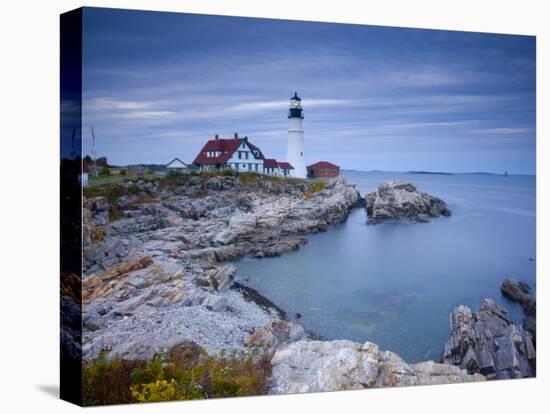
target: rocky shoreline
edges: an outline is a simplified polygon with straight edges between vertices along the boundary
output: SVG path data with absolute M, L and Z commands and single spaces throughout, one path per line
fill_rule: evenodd
M 148 359 L 180 343 L 193 341 L 212 355 L 229 350 L 257 350 L 270 356 L 273 369 L 271 393 L 284 393 L 475 381 L 496 378 L 534 375 L 534 355 L 529 347 L 530 333 L 508 321 L 506 330 L 520 334 L 524 348 L 513 347 L 507 363 L 493 363 L 494 372 L 508 372 L 502 375 L 487 371 L 483 363 L 473 364 L 471 354 L 477 352 L 476 361 L 485 360 L 486 348 L 480 337 L 470 337 L 468 342 L 462 334 L 462 316 L 451 319 L 451 335 L 441 363 L 429 361 L 409 365 L 391 351 L 381 351 L 372 343 L 359 344 L 351 341 L 321 341 L 287 318 L 286 312 L 254 290 L 234 281 L 236 269 L 230 262 L 247 255 L 259 258 L 280 255 L 298 248 L 307 242 L 305 235 L 326 230 L 330 225 L 345 221 L 353 208 L 365 206 L 356 187 L 342 177 L 318 184 L 300 180 L 275 179 L 252 174 L 234 175 L 173 176 L 163 180 L 128 182 L 116 188 L 95 189 L 85 196 L 84 209 L 83 354 L 88 361 L 103 352 L 127 359 Z M 442 200 L 420 193 L 431 216 L 451 214 Z M 408 219 L 422 221 L 422 212 L 409 210 Z M 376 198 L 368 196 L 366 202 L 366 210 L 376 205 Z M 466 359 L 463 353 L 466 344 L 473 349 Z M 498 331 L 494 337 L 516 338 Z M 499 309 L 490 316 L 503 316 Z
M 283 318 L 285 314 L 267 299 L 248 288 L 234 284 L 235 267 L 227 263 L 248 254 L 256 257 L 275 256 L 298 248 L 308 240 L 303 235 L 325 230 L 329 225 L 344 221 L 360 199 L 359 192 L 342 177 L 331 180 L 311 191 L 312 184 L 305 181 L 267 178 L 250 174 L 238 176 L 185 176 L 173 177 L 174 182 L 149 182 L 127 183 L 102 195 L 91 194 L 84 200 L 84 264 L 83 351 L 85 358 L 93 358 L 103 351 L 129 359 L 147 358 L 183 340 L 193 340 L 210 353 L 231 349 L 245 349 L 245 338 L 271 321 Z

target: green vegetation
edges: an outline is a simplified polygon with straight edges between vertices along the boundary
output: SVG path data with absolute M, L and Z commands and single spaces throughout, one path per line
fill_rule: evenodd
M 241 172 L 243 173 L 238 173 L 238 177 L 241 182 L 245 185 L 250 185 L 254 184 L 260 179 L 260 175 L 256 173 L 248 172 Z
M 122 183 L 122 182 L 126 181 L 124 176 L 117 175 L 103 176 L 97 176 L 97 177 L 92 174 L 89 177 L 89 187 L 94 187 L 103 185 L 108 184 Z
M 307 200 L 311 199 L 315 193 L 321 191 L 326 188 L 326 186 L 325 182 L 319 181 L 311 185 L 306 191 L 304 195 L 304 199 Z
M 111 205 L 111 207 L 109 213 L 109 218 L 111 222 L 121 219 L 123 216 L 123 210 L 117 207 L 115 206 L 117 205 Z
M 210 356 L 200 347 L 192 342 L 185 342 L 172 348 L 168 353 L 159 355 L 149 361 L 126 361 L 116 357 L 110 360 L 103 353 L 92 361 L 84 364 L 83 399 L 85 405 L 123 404 L 133 402 L 150 402 L 258 395 L 267 393 L 268 381 L 271 374 L 271 366 L 267 357 L 255 354 L 242 352 L 234 352 L 228 355 L 222 352 L 217 356 Z
M 109 176 L 111 175 L 111 171 L 109 167 L 105 165 L 105 166 L 102 167 L 99 173 L 102 176 Z
M 195 176 L 192 174 L 185 174 L 175 171 L 171 170 L 163 177 L 159 178 L 159 185 L 161 189 L 171 189 L 179 186 L 184 185 L 189 181 L 190 176 Z
M 157 183 L 160 189 L 169 191 L 181 186 L 189 185 L 190 180 L 200 178 L 203 182 L 215 177 L 236 177 L 245 185 L 253 185 L 263 180 L 279 184 L 287 184 L 298 185 L 308 183 L 305 180 L 287 177 L 272 176 L 260 174 L 255 172 L 238 172 L 230 169 L 208 172 L 193 172 L 186 174 L 175 171 L 169 171 L 165 176 L 161 177 L 153 173 L 138 177 L 129 177 L 127 170 L 123 169 L 119 171 L 113 169 L 110 176 L 103 175 L 98 177 L 90 176 L 90 186 L 83 188 L 84 197 L 89 198 L 102 196 L 107 198 L 113 207 L 110 212 L 111 222 L 122 217 L 122 213 L 115 205 L 117 200 L 123 196 L 139 196 L 140 190 L 138 185 L 125 184 L 136 180 L 153 183 Z M 153 202 L 157 199 L 154 195 L 142 196 L 133 201 L 134 204 L 144 204 Z M 323 182 L 313 184 L 314 188 L 309 195 L 306 194 L 307 198 L 311 198 L 312 194 L 324 188 Z M 207 196 L 208 192 L 199 192 L 194 196 L 199 197 Z M 167 198 L 166 194 L 163 199 Z
M 85 197 L 90 198 L 102 196 L 105 197 L 112 203 L 116 202 L 116 200 L 122 196 L 127 195 L 137 195 L 139 192 L 139 188 L 136 186 L 128 186 L 130 187 L 122 186 L 119 179 L 119 182 L 102 184 L 102 185 L 93 186 L 85 187 L 83 191 Z

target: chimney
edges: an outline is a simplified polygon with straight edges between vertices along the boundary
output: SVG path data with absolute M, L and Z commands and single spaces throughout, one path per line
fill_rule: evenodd
M 215 135 L 215 140 L 218 140 L 219 138 L 218 134 Z
M 246 135 L 244 138 L 244 141 L 248 142 L 248 138 Z
M 234 135 L 234 139 L 238 139 L 238 133 L 235 133 Z

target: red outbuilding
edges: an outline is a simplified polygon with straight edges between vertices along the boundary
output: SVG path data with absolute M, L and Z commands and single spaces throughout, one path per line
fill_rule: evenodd
M 340 173 L 340 167 L 336 165 L 326 161 L 321 161 L 314 164 L 307 166 L 307 172 L 308 178 L 328 178 L 337 177 Z

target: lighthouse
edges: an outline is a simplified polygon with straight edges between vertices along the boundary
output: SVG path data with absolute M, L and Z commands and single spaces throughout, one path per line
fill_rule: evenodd
M 301 100 L 295 91 L 294 96 L 290 98 L 290 107 L 288 113 L 289 124 L 287 150 L 287 160 L 294 168 L 291 173 L 292 176 L 298 178 L 306 178 L 307 174 L 306 165 L 304 155 L 304 136 L 302 121 L 304 117 L 302 107 Z

